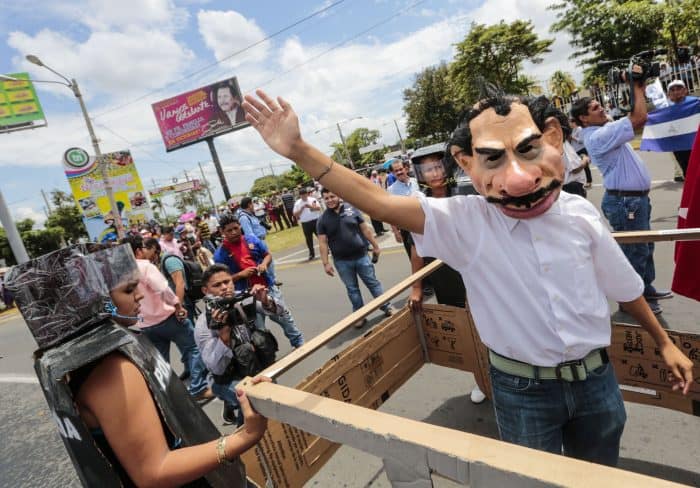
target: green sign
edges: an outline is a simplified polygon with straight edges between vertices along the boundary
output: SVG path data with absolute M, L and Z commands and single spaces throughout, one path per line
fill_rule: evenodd
M 45 126 L 46 122 L 44 114 L 32 83 L 27 73 L 15 73 L 6 76 L 17 80 L 8 80 L 0 77 L 0 133 Z

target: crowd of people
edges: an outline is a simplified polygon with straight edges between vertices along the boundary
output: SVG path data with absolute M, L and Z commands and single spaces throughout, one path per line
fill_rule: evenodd
M 292 348 L 302 347 L 305 338 L 284 298 L 267 241 L 269 231 L 301 226 L 311 261 L 316 259 L 312 236 L 317 235 L 323 272 L 342 280 L 353 312 L 363 306 L 358 277 L 375 298 L 384 293 L 374 269 L 382 251 L 378 239 L 390 224 L 395 240 L 403 245 L 413 273 L 438 258 L 446 264 L 428 281 L 414 283 L 407 305 L 420 312 L 427 287 L 434 291 L 438 303 L 464 308 L 468 302 L 481 338 L 489 350 L 492 397 L 500 436 L 505 441 L 608 465 L 616 465 L 626 414 L 613 369 L 605 350 L 610 343 L 608 296 L 650 333 L 669 368 L 674 388 L 687 393 L 692 381 L 692 362 L 675 346 L 657 320 L 660 300 L 671 298 L 672 292 L 654 287 L 653 244 L 616 244 L 597 209 L 586 198 L 591 182 L 590 163 L 601 171 L 605 190 L 601 211 L 613 230 L 649 230 L 651 217 L 650 176 L 645 164 L 628 144 L 647 119 L 646 104 L 636 103 L 628 116 L 611 121 L 599 101 L 581 97 L 566 116 L 545 98 L 523 98 L 496 94 L 479 102 L 468 113 L 444 147 L 388 161 L 388 175 L 373 171 L 366 177 L 341 166 L 302 140 L 294 110 L 284 100 L 275 101 L 260 91 L 243 103 L 249 121 L 271 148 L 314 176 L 317 185 L 274 193 L 267 198 L 244 198 L 217 214 L 204 212 L 175 226 L 157 224 L 132 227 L 117 246 L 92 248 L 81 245 L 57 252 L 91 262 L 104 281 L 84 283 L 105 306 L 97 315 L 138 333 L 159 358 L 169 363 L 172 343 L 179 349 L 188 399 L 199 404 L 217 398 L 223 401 L 222 420 L 245 428 L 216 441 L 184 447 L 176 429 L 166 426 L 164 407 L 154 400 L 151 375 L 142 375 L 138 361 L 107 348 L 105 355 L 70 371 L 66 379 L 81 418 L 108 457 L 120 465 L 119 477 L 134 484 L 168 485 L 193 481 L 257 443 L 267 425 L 236 386 L 245 377 L 254 376 L 275 360 L 278 344 L 265 325 L 267 318 L 278 324 Z M 17 303 L 27 319 L 38 309 L 63 306 L 57 291 L 36 295 L 36 280 L 64 281 L 76 275 L 44 267 L 44 257 L 13 269 L 4 286 L 17 294 Z M 80 343 L 79 325 L 59 313 L 51 342 L 27 320 L 40 346 L 46 349 Z M 454 176 L 460 171 L 468 173 L 479 196 L 460 194 Z M 387 317 L 396 312 L 389 301 L 380 307 Z M 644 100 L 643 84 L 635 84 L 635 99 Z M 486 397 L 477 387 L 470 397 L 477 403 Z M 151 464 L 144 467 L 138 456 L 147 456 Z M 368 323 L 364 318 L 354 325 L 360 329 Z

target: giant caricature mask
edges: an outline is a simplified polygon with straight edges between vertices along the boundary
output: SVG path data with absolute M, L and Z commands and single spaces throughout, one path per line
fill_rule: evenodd
M 490 202 L 499 205 L 504 214 L 513 218 L 524 219 L 536 217 L 547 211 L 558 198 L 565 171 L 562 155 L 563 140 L 561 127 L 555 116 L 545 119 L 543 130 L 538 128 L 527 106 L 514 100 L 507 115 L 499 115 L 494 108 L 487 108 L 468 122 L 471 135 L 471 148 L 467 149 L 453 143 L 450 148 L 451 153 L 460 166 L 469 174 L 476 190 Z

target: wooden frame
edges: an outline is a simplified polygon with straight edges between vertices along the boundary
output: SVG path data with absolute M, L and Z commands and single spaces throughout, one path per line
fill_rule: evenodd
M 489 391 L 485 349 L 478 339 L 469 313 L 449 307 L 426 306 L 427 314 L 440 314 L 434 324 L 424 324 L 421 316 L 414 316 L 406 309 L 384 321 L 359 338 L 294 388 L 268 383 L 253 386 L 247 381 L 241 382 L 255 408 L 270 419 L 268 431 L 258 447 L 243 456 L 249 476 L 262 486 L 266 480 L 279 487 L 303 486 L 333 454 L 342 443 L 407 467 L 419 479 L 429 484 L 431 472 L 474 487 L 629 486 L 669 487 L 682 485 L 651 477 L 542 452 L 471 434 L 431 425 L 381 412 L 368 413 L 368 408 L 375 409 L 427 362 L 474 372 L 478 384 L 485 391 Z M 668 388 L 657 352 L 645 332 L 636 326 L 621 324 L 615 326 L 609 352 L 626 400 L 666 407 L 696 415 L 700 414 L 700 384 L 694 384 L 688 397 L 682 397 Z M 274 379 L 320 348 L 349 327 L 442 265 L 441 261 L 435 261 L 343 319 L 267 369 L 263 374 Z M 619 242 L 700 240 L 700 229 L 619 233 L 614 235 Z M 700 349 L 700 336 L 669 331 L 669 335 L 697 364 L 696 377 L 700 375 L 700 357 L 691 355 Z M 449 327 L 454 320 L 467 323 L 472 334 Z M 462 346 L 445 354 L 444 340 Z M 640 369 L 658 374 L 639 375 Z M 431 340 L 430 327 L 438 331 Z

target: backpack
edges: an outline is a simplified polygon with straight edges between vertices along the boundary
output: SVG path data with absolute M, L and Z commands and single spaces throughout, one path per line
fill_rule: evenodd
M 185 293 L 194 303 L 204 297 L 202 290 L 203 283 L 202 280 L 203 271 L 201 266 L 197 263 L 193 261 L 183 259 L 175 255 L 168 255 L 163 261 L 162 272 L 167 273 L 164 264 L 167 259 L 174 258 L 180 260 L 183 264 L 185 272 L 185 277 L 186 289 Z

